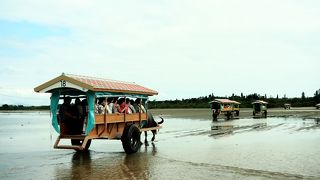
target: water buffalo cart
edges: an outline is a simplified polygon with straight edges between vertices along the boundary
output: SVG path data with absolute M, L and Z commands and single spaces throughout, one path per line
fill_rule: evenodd
M 284 109 L 286 110 L 291 108 L 291 104 L 287 103 L 284 104 Z
M 51 122 L 54 129 L 59 134 L 53 148 L 62 149 L 74 149 L 79 151 L 89 149 L 92 139 L 116 139 L 121 140 L 125 152 L 129 154 L 134 153 L 140 148 L 141 144 L 140 138 L 141 132 L 154 130 L 158 130 L 162 127 L 158 124 L 154 127 L 150 127 L 146 126 L 149 114 L 147 107 L 148 96 L 158 95 L 157 91 L 132 83 L 107 79 L 89 77 L 76 75 L 63 74 L 35 88 L 34 91 L 42 93 L 51 93 L 50 104 L 50 110 L 52 115 Z M 121 106 L 118 101 L 122 101 L 123 108 L 123 112 L 118 112 L 119 105 Z M 68 142 L 69 139 L 70 144 L 62 145 L 60 139 L 67 139 L 62 142 Z M 131 110 L 129 105 L 134 105 L 135 111 Z M 131 100 L 131 104 L 127 101 Z
M 239 102 L 227 99 L 216 99 L 210 102 L 211 106 L 213 121 L 216 121 L 219 115 L 223 115 L 225 116 L 227 120 L 232 119 L 237 116 L 239 116 L 240 110 L 240 106 L 239 108 L 240 103 Z
M 253 117 L 259 118 L 257 117 L 262 117 L 266 118 L 267 116 L 267 105 L 268 103 L 264 101 L 260 100 L 255 100 L 257 101 L 252 102 L 253 106 Z

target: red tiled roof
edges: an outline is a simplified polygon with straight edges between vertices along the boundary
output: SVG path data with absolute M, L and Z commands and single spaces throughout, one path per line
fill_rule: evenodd
M 124 91 L 137 92 L 149 94 L 158 94 L 158 92 L 153 90 L 139 85 L 131 82 L 118 81 L 109 79 L 97 78 L 85 76 L 76 75 L 66 74 L 66 76 L 67 76 L 81 82 L 89 85 L 93 87 L 94 90 L 105 91 Z
M 98 78 L 85 76 L 68 74 L 63 74 L 39 86 L 34 89 L 37 93 L 45 89 L 47 93 L 51 90 L 45 88 L 48 88 L 54 84 L 62 80 L 68 81 L 72 83 L 85 89 L 86 89 L 97 92 L 118 92 L 123 93 L 138 94 L 153 95 L 157 95 L 158 93 L 157 91 L 150 89 L 134 83 L 130 82 L 119 81 L 108 79 Z

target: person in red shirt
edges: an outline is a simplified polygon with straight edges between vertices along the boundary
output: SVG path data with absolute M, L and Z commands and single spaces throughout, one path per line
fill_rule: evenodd
M 119 113 L 124 113 L 128 114 L 128 107 L 126 103 L 124 98 L 120 98 L 122 99 L 119 99 L 119 111 L 118 109 Z

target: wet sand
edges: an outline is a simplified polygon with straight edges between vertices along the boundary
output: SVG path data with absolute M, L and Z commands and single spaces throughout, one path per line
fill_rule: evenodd
M 161 120 L 156 116 L 161 113 L 165 118 L 165 122 L 154 143 L 149 142 L 148 146 L 143 144 L 139 152 L 132 155 L 126 155 L 122 148 L 121 141 L 113 140 L 94 140 L 88 152 L 82 153 L 71 150 L 56 150 L 52 148 L 54 142 L 57 135 L 50 126 L 50 116 L 48 112 L 18 113 L 0 113 L 0 161 L 0 179 L 320 179 L 320 126 L 319 122 L 320 112 L 309 108 L 298 108 L 300 109 L 286 111 L 279 109 L 269 110 L 269 117 L 265 119 L 254 119 L 250 118 L 251 110 L 242 109 L 240 115 L 241 119 L 226 121 L 220 118 L 218 122 L 211 122 L 210 109 L 152 110 L 157 120 Z M 150 141 L 151 132 L 148 137 Z
M 200 108 L 198 109 L 151 109 L 151 112 L 156 115 L 161 115 L 178 118 L 191 119 L 200 119 L 207 120 L 211 118 L 212 117 L 212 113 L 211 109 Z M 286 117 L 305 118 L 320 118 L 320 109 L 316 109 L 315 107 L 307 107 L 295 108 L 293 107 L 292 109 L 286 110 L 282 108 L 274 108 L 268 109 L 268 117 Z M 252 109 L 250 108 L 241 108 L 239 118 L 252 118 Z M 224 118 L 224 117 L 220 115 L 219 118 Z

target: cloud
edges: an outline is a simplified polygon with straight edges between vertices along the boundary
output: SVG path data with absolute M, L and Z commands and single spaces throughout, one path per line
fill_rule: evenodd
M 255 0 L 235 1 L 162 1 L 158 2 L 142 1 L 137 2 L 125 1 L 77 1 L 73 0 L 63 1 L 0 1 L 0 19 L 16 23 L 24 22 L 50 28 L 66 29 L 69 33 L 54 33 L 31 40 L 15 37 L 8 37 L 0 42 L 0 47 L 6 47 L 10 49 L 0 51 L 0 70 L 10 71 L 13 73 L 0 73 L 1 79 L 1 84 L 15 88 L 26 88 L 30 89 L 64 72 L 131 81 L 156 89 L 160 92 L 156 99 L 169 99 L 195 97 L 212 93 L 216 95 L 225 95 L 256 92 L 263 94 L 287 94 L 287 96 L 299 96 L 303 90 L 308 96 L 312 96 L 314 91 L 320 87 L 315 79 L 320 55 L 319 50 L 320 24 L 318 20 L 320 13 L 320 4 L 316 1 L 259 1 Z

